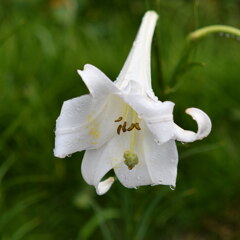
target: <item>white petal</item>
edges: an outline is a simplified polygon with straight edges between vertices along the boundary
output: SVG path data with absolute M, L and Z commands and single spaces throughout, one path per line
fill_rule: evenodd
M 186 113 L 190 115 L 196 121 L 198 126 L 198 130 L 197 133 L 191 131 L 185 130 L 181 128 L 177 125 L 176 124 L 174 125 L 175 131 L 175 136 L 176 140 L 183 142 L 192 142 L 194 141 L 203 139 L 203 138 L 208 136 L 211 131 L 211 126 L 212 128 L 210 117 L 209 119 L 208 115 L 201 110 L 196 108 L 190 108 L 186 110 Z
M 124 151 L 128 150 L 130 145 L 130 132 L 129 134 L 129 138 L 122 136 L 119 136 L 119 146 L 122 150 L 123 153 L 119 156 L 120 160 L 119 164 L 114 167 L 114 170 L 118 178 L 123 185 L 129 188 L 133 188 L 144 185 L 155 185 L 160 184 L 167 185 L 171 185 L 175 186 L 176 180 L 178 158 L 176 146 L 174 141 L 169 141 L 162 145 L 158 145 L 154 140 L 153 136 L 150 131 L 146 130 L 136 132 L 135 152 L 138 156 L 139 163 L 132 169 L 130 171 L 124 162 L 123 155 Z
M 137 151 L 139 148 L 135 151 L 138 156 L 138 159 L 139 163 L 131 170 L 130 171 L 124 162 L 124 156 L 123 156 L 125 151 L 130 150 L 130 146 L 131 132 L 125 132 L 114 139 L 115 143 L 118 144 L 119 149 L 116 163 L 114 167 L 115 175 L 116 173 L 117 177 L 122 184 L 126 187 L 130 188 L 134 188 L 143 185 L 148 185 L 153 183 L 151 178 L 147 169 L 146 162 L 142 155 L 140 156 L 139 152 Z M 137 142 L 140 143 L 138 142 L 144 141 L 143 135 L 139 132 L 135 133 L 136 142 L 136 146 L 137 146 Z M 143 144 L 141 144 L 141 147 L 143 147 Z
M 87 63 L 84 67 L 84 70 L 78 70 L 78 73 L 82 78 L 89 90 L 92 96 L 96 98 L 100 98 L 105 96 L 109 94 L 117 93 L 119 91 L 118 89 L 112 81 L 102 72 L 97 68 L 92 65 L 88 64 Z
M 81 169 L 82 175 L 84 179 L 89 185 L 93 185 L 96 189 L 98 194 L 103 194 L 103 192 L 108 190 L 111 186 L 113 182 L 113 181 L 112 177 L 111 179 L 105 182 L 100 182 L 101 180 L 107 172 L 113 168 L 118 160 L 117 159 L 121 151 L 116 141 L 117 140 L 111 140 L 109 141 L 104 145 L 98 149 L 94 150 L 88 150 L 86 151 L 82 162 Z
M 97 148 L 101 146 L 112 137 L 112 135 L 116 133 L 117 124 L 114 121 L 121 115 L 124 110 L 124 105 L 121 99 L 115 96 L 105 98 L 95 103 L 94 98 L 89 95 L 85 95 L 77 98 L 66 101 L 63 105 L 60 116 L 57 120 L 56 127 L 56 133 L 54 155 L 58 157 L 64 157 L 75 152 L 81 151 L 87 149 L 93 149 Z
M 148 11 L 144 16 L 136 38 L 133 44 L 133 46 L 124 65 L 116 82 L 121 89 L 125 88 L 130 80 L 138 81 L 141 85 L 144 90 L 150 97 L 154 99 L 155 97 L 154 93 L 152 92 L 151 81 L 150 59 L 151 45 L 153 35 L 156 23 L 158 16 L 156 12 L 152 11 Z
M 155 137 L 160 143 L 163 143 L 168 141 L 174 137 L 174 132 L 173 111 L 174 103 L 169 101 L 162 102 L 158 101 L 154 101 L 151 99 L 145 96 L 141 95 L 129 95 L 125 94 L 127 95 L 123 95 L 124 100 L 132 107 L 145 122 L 147 126 L 152 133 Z
M 109 178 L 99 183 L 97 187 L 96 191 L 98 195 L 102 195 L 106 193 L 111 187 L 114 181 L 114 177 L 109 177 Z

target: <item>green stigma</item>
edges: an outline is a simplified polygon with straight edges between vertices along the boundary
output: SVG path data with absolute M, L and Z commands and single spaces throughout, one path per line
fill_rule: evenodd
M 123 154 L 125 160 L 124 161 L 124 162 L 127 166 L 129 170 L 131 170 L 137 165 L 139 161 L 138 162 L 138 157 L 136 153 L 135 155 L 135 153 L 128 150 L 124 152 L 124 156 Z

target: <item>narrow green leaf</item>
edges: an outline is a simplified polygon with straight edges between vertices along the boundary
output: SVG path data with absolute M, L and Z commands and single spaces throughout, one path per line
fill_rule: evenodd
M 107 210 L 103 210 L 98 214 L 102 214 L 100 220 L 98 215 L 95 215 L 88 221 L 86 223 L 81 229 L 79 232 L 78 237 L 79 240 L 83 240 L 90 239 L 91 236 L 97 228 L 99 224 L 104 224 L 102 223 L 110 219 L 112 219 L 119 218 L 120 216 L 119 211 L 115 209 L 105 209 Z
M 40 224 L 40 220 L 37 218 L 35 218 L 31 220 L 24 224 L 18 229 L 17 229 L 15 233 L 13 234 L 11 239 L 14 240 L 19 240 L 24 239 L 25 236 Z

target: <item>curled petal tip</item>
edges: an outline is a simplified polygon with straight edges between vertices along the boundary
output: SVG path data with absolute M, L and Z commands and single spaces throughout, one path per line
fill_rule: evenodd
M 114 181 L 114 177 L 109 177 L 109 178 L 101 182 L 97 185 L 96 190 L 98 195 L 102 195 L 106 193 L 110 188 L 112 185 Z
M 208 136 L 211 131 L 212 126 L 211 121 L 207 114 L 201 110 L 197 108 L 187 108 L 185 112 L 189 115 L 197 122 L 198 128 L 198 129 L 197 133 L 193 133 L 195 132 L 185 130 L 176 125 L 175 126 L 175 131 L 176 139 L 183 142 L 192 142 L 198 140 L 200 140 Z
M 197 123 L 198 125 L 198 130 L 197 134 L 199 138 L 200 139 L 201 139 L 208 136 L 210 134 L 212 126 L 211 121 L 207 114 L 201 110 L 197 108 L 188 108 L 187 110 L 186 108 L 186 113 L 192 117 Z

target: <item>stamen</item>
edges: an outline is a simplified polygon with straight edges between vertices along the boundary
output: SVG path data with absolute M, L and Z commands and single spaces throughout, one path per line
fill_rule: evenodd
M 119 125 L 117 129 L 117 134 L 120 135 L 121 131 L 121 129 L 123 133 L 127 131 L 132 131 L 135 127 L 137 130 L 141 130 L 141 128 L 138 122 L 136 122 L 137 114 L 130 106 L 126 104 L 125 107 L 125 114 L 124 118 L 122 116 L 121 116 L 113 122 L 119 122 L 123 120 L 124 119 L 124 121 L 123 125 Z M 129 110 L 131 110 L 132 116 L 132 122 L 130 126 L 130 127 L 127 128 L 127 123 L 129 112 Z M 134 143 L 134 133 L 132 133 L 131 140 L 131 145 L 135 144 Z
M 119 122 L 124 118 L 120 116 L 117 120 L 113 121 L 115 122 Z
M 117 129 L 117 134 L 120 135 L 120 132 L 122 128 L 122 125 L 119 125 Z
M 141 130 L 139 123 L 137 123 L 139 122 L 135 123 L 135 127 L 137 130 Z
M 135 126 L 135 124 L 133 122 L 129 128 L 127 128 L 127 131 L 131 131 Z
M 126 128 L 127 122 L 125 120 L 124 123 L 122 127 L 122 131 L 125 132 L 126 132 Z
M 127 104 L 124 106 L 126 106 L 124 119 L 127 121 L 130 108 L 131 107 Z
M 130 149 L 133 153 L 134 151 L 134 147 L 135 135 L 135 131 L 133 130 L 131 134 L 131 136 Z M 136 117 L 137 115 L 135 111 L 133 111 L 132 116 L 132 122 L 135 122 L 136 121 Z M 135 126 L 134 124 L 133 127 Z
M 125 121 L 123 125 L 121 127 L 124 133 L 127 130 L 128 131 L 132 131 L 131 135 L 130 144 L 130 150 L 125 151 L 123 157 L 124 155 L 124 162 L 130 171 L 131 170 L 139 163 L 139 162 L 137 154 L 134 152 L 135 138 L 135 133 L 134 128 L 138 129 L 136 130 L 141 130 L 140 126 L 138 122 L 136 122 L 137 117 L 137 113 L 132 109 L 131 110 L 132 115 L 131 126 L 126 129 L 126 126 L 127 122 Z M 127 111 L 126 117 L 128 116 L 128 108 Z M 126 119 L 127 121 L 127 118 L 125 118 Z M 120 130 L 119 131 L 120 133 Z

